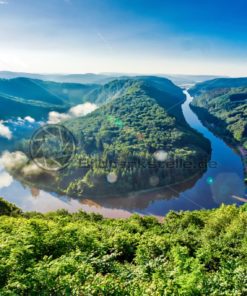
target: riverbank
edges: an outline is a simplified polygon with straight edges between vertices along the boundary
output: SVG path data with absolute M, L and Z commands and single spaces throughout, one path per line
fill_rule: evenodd
M 242 147 L 243 146 L 238 146 L 239 151 L 242 157 L 242 160 L 244 165 L 245 173 L 245 183 L 247 183 L 247 150 Z
M 237 200 L 232 196 L 237 196 L 241 198 L 245 197 L 245 188 L 243 180 L 243 167 L 240 156 L 223 141 L 210 132 L 198 119 L 194 112 L 190 108 L 189 104 L 193 98 L 186 92 L 186 100 L 182 106 L 182 110 L 185 118 L 189 125 L 210 140 L 212 148 L 212 157 L 205 173 L 196 180 L 188 180 L 188 183 L 169 187 L 155 192 L 143 192 L 131 194 L 127 196 L 113 196 L 112 198 L 92 199 L 88 197 L 84 199 L 77 199 L 62 195 L 56 194 L 52 191 L 44 189 L 37 188 L 31 183 L 27 186 L 11 176 L 2 168 L 0 171 L 0 176 L 4 176 L 0 190 L 0 196 L 4 196 L 7 200 L 14 203 L 25 211 L 47 212 L 59 209 L 65 209 L 71 212 L 75 212 L 81 209 L 88 212 L 101 213 L 104 217 L 119 218 L 125 218 L 136 212 L 145 215 L 152 215 L 160 217 L 164 216 L 172 210 L 176 211 L 185 210 L 189 211 L 203 209 L 210 209 L 219 207 L 222 203 L 242 205 L 242 200 Z M 217 166 L 211 166 L 210 163 L 215 163 Z
M 226 135 L 226 131 L 221 125 L 222 123 L 217 124 L 216 119 L 210 120 L 211 116 L 208 112 L 208 111 L 198 107 L 190 103 L 190 106 L 193 111 L 198 117 L 206 128 L 208 129 L 214 134 L 218 137 L 224 140 L 226 144 L 236 151 L 240 156 L 243 164 L 243 168 L 244 176 L 243 178 L 245 183 L 247 183 L 247 150 L 234 139 L 230 135 Z

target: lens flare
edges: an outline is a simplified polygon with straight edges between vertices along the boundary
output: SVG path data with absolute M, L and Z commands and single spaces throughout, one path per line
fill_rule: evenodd
M 117 177 L 116 173 L 112 172 L 108 174 L 107 177 L 107 181 L 112 184 L 116 182 L 118 177 Z
M 166 160 L 168 157 L 168 153 L 163 150 L 158 150 L 160 151 L 156 151 L 154 154 L 154 156 L 156 160 L 161 162 Z
M 213 177 L 208 177 L 206 181 L 208 185 L 212 185 L 214 182 L 214 181 Z

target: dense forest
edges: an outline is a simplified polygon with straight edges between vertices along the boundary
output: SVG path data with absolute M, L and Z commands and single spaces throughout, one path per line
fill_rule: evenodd
M 190 89 L 190 93 L 195 96 L 195 98 L 191 105 L 193 109 L 199 116 L 206 125 L 221 136 L 222 136 L 230 143 L 243 145 L 246 150 L 247 148 L 247 78 L 221 78 L 200 83 Z
M 46 120 L 49 112 L 54 111 L 64 112 L 76 104 L 82 103 L 87 99 L 85 97 L 100 86 L 92 84 L 85 85 L 73 83 L 57 83 L 49 81 L 45 81 L 34 79 L 18 77 L 20 78 L 8 79 L 0 79 L 0 115 L 1 119 L 8 119 L 12 117 L 21 117 L 30 116 L 36 119 L 41 119 Z
M 44 214 L 27 212 L 23 213 L 14 206 L 1 200 L 0 237 L 0 295 L 37 295 L 41 296 L 56 295 L 107 295 L 138 295 L 143 296 L 158 295 L 247 295 L 247 207 L 223 206 L 215 210 L 203 210 L 191 212 L 170 212 L 161 223 L 152 217 L 143 217 L 135 215 L 128 219 L 105 219 L 98 215 L 81 212 L 71 214 L 63 210 L 56 212 Z
M 29 170 L 33 160 L 37 163 L 37 159 L 43 156 L 43 150 L 39 150 L 42 155 L 35 155 L 35 159 L 30 153 L 30 139 L 22 138 L 17 145 L 16 150 L 21 150 L 28 156 L 29 160 L 27 164 L 22 164 L 28 168 L 16 166 L 11 173 L 29 183 L 42 185 L 44 179 L 47 186 L 51 186 L 59 192 L 72 196 L 81 196 L 87 194 L 91 196 L 101 196 L 107 194 L 119 194 L 146 189 L 181 183 L 193 178 L 200 177 L 205 170 L 209 159 L 211 150 L 209 141 L 189 126 L 184 119 L 181 106 L 185 100 L 185 96 L 180 88 L 167 79 L 153 76 L 139 76 L 117 79 L 102 85 L 85 85 L 36 80 L 28 78 L 0 79 L 0 90 L 7 101 L 2 100 L 3 105 L 11 107 L 11 112 L 7 110 L 8 117 L 13 112 L 24 112 L 29 115 L 32 107 L 33 115 L 37 113 L 39 117 L 51 110 L 64 111 L 75 104 L 86 102 L 96 103 L 98 108 L 86 116 L 75 117 L 61 122 L 72 134 L 76 141 L 76 152 L 74 158 L 68 164 L 67 168 L 54 175 L 44 171 L 26 176 L 23 172 Z M 52 155 L 52 148 L 47 145 L 47 154 Z M 58 147 L 54 145 L 54 155 Z
M 113 194 L 172 184 L 172 182 L 181 182 L 201 172 L 206 168 L 199 168 L 199 161 L 207 163 L 210 153 L 210 145 L 208 141 L 188 126 L 183 117 L 181 106 L 185 99 L 182 91 L 169 80 L 155 77 L 138 77 L 136 78 L 114 81 L 101 87 L 101 91 L 95 98 L 95 102 L 101 102 L 101 106 L 97 110 L 86 116 L 72 119 L 63 123 L 75 136 L 78 142 L 78 149 L 75 157 L 64 174 L 60 175 L 60 186 L 68 195 L 97 194 L 109 193 Z M 170 163 L 180 160 L 184 162 L 190 162 L 190 166 L 186 168 L 182 167 L 176 168 Z M 156 152 L 166 154 L 166 161 L 171 164 L 167 168 L 165 163 L 154 157 Z M 117 182 L 108 182 L 106 175 L 113 174 L 118 178 Z M 86 166 L 81 165 L 86 163 Z

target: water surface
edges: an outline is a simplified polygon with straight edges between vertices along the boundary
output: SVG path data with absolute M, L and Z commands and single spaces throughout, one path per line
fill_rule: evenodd
M 241 204 L 245 197 L 246 188 L 244 182 L 243 164 L 239 155 L 224 142 L 203 126 L 189 106 L 192 98 L 187 91 L 184 91 L 187 99 L 182 106 L 183 113 L 188 124 L 201 133 L 211 142 L 212 150 L 212 158 L 206 172 L 197 181 L 195 178 L 187 181 L 186 183 L 155 190 L 143 191 L 126 196 L 120 197 L 113 197 L 93 199 L 86 198 L 80 199 L 75 199 L 38 189 L 39 188 L 31 188 L 15 179 L 6 172 L 3 167 L 0 167 L 0 195 L 9 201 L 14 203 L 25 211 L 31 211 L 46 212 L 64 208 L 72 212 L 81 209 L 90 212 L 100 213 L 106 217 L 128 217 L 134 212 L 149 215 L 164 216 L 168 211 L 173 210 L 177 211 L 182 210 L 209 209 L 219 207 L 221 203 L 228 204 Z

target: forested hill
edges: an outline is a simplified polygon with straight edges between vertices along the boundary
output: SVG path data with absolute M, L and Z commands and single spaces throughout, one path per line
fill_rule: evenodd
M 120 79 L 112 78 L 112 81 L 102 85 L 92 84 L 64 83 L 59 83 L 50 81 L 46 81 L 30 78 L 19 77 L 11 79 L 0 79 L 0 119 L 7 119 L 11 117 L 21 117 L 30 116 L 36 119 L 46 119 L 49 112 L 54 111 L 64 112 L 72 106 L 86 102 L 91 102 L 100 105 L 104 104 L 109 101 L 124 94 L 129 91 L 129 87 L 134 80 L 139 80 L 138 77 Z M 146 84 L 154 86 L 161 91 L 164 90 L 174 99 L 169 103 L 173 104 L 176 97 L 181 99 L 181 90 L 168 80 L 166 79 L 155 77 L 142 77 L 142 81 L 146 81 Z
M 193 87 L 190 89 L 190 93 L 193 95 L 199 96 L 201 94 L 205 92 L 215 91 L 218 90 L 226 90 L 230 88 L 236 88 L 243 87 L 247 87 L 247 78 L 243 77 L 241 78 L 218 78 L 198 83 Z
M 161 224 L 154 217 L 142 217 L 135 215 L 128 219 L 105 219 L 98 215 L 81 212 L 70 214 L 63 210 L 53 213 L 42 214 L 38 213 L 17 213 L 14 206 L 6 205 L 9 212 L 2 212 L 1 207 L 5 205 L 0 200 L 0 295 L 12 295 L 97 296 L 102 295 L 117 296 L 152 295 L 156 296 L 171 295 L 247 295 L 247 210 L 246 205 L 242 207 L 230 206 L 222 206 L 215 210 L 205 210 L 190 212 L 170 212 Z
M 76 159 L 70 167 L 75 169 L 76 175 L 72 172 L 67 185 L 68 189 L 67 193 L 91 192 L 95 193 L 96 188 L 101 194 L 104 190 L 109 193 L 136 190 L 152 187 L 150 183 L 150 178 L 155 177 L 155 186 L 160 186 L 174 182 L 179 182 L 198 171 L 198 162 L 208 157 L 210 153 L 210 144 L 205 138 L 190 128 L 185 121 L 182 113 L 181 106 L 185 99 L 182 90 L 166 79 L 151 77 L 139 77 L 134 79 L 116 80 L 104 87 L 111 92 L 111 96 L 106 96 L 105 103 L 95 111 L 87 116 L 73 119 L 63 123 L 67 128 L 72 131 L 80 144 Z M 185 160 L 190 160 L 196 165 L 192 168 L 178 171 L 174 169 L 163 170 L 157 166 L 152 169 L 147 168 L 147 163 L 154 160 L 154 154 L 161 150 L 170 155 L 169 159 L 179 158 Z M 121 163 L 123 160 L 128 163 L 136 163 L 141 162 L 143 166 L 136 165 L 132 167 L 108 166 L 100 169 L 93 166 L 80 172 L 80 176 L 76 178 L 77 170 L 80 166 L 79 158 L 89 159 L 93 164 L 99 159 L 106 162 Z M 111 184 L 107 183 L 106 176 L 113 171 L 118 177 L 118 182 Z
M 196 97 L 192 102 L 192 106 L 194 110 L 205 124 L 218 134 L 234 144 L 242 144 L 247 150 L 247 78 L 226 78 L 224 79 L 217 79 L 198 84 L 189 90 L 189 92 Z
M 38 74 L 32 73 L 18 72 L 4 71 L 0 71 L 0 78 L 9 79 L 17 78 L 22 77 L 37 80 L 49 81 L 61 83 L 68 83 L 89 84 L 104 84 L 113 80 L 117 77 L 123 75 L 101 74 L 88 73 L 80 74 Z
M 154 76 L 137 76 L 132 78 L 128 77 L 122 78 L 112 80 L 112 81 L 101 86 L 94 91 L 90 93 L 87 97 L 89 101 L 92 101 L 99 104 L 105 103 L 124 94 L 129 93 L 130 89 L 134 82 L 142 82 L 144 87 L 145 86 L 153 87 L 152 88 L 166 93 L 173 97 L 173 101 L 170 103 L 174 103 L 177 99 L 181 100 L 183 96 L 179 87 L 173 84 L 170 80 Z
M 20 72 L 0 71 L 0 78 L 9 79 L 15 78 L 22 77 L 39 80 L 52 81 L 62 83 L 68 83 L 91 84 L 99 84 L 103 85 L 113 80 L 118 79 L 126 78 L 127 77 L 131 78 L 135 75 L 127 75 L 123 73 L 101 73 L 96 74 L 92 73 L 76 74 L 39 74 Z M 216 78 L 218 76 L 200 75 L 175 75 L 163 74 L 159 77 L 167 78 L 174 82 L 176 85 L 196 83 L 198 81 L 203 81 Z
M 51 111 L 64 111 L 74 105 L 82 103 L 86 101 L 86 96 L 92 91 L 99 87 L 96 85 L 86 85 L 71 83 L 58 83 L 26 78 L 17 78 L 13 79 L 0 79 L 0 118 L 4 119 L 12 117 L 21 117 L 30 116 L 39 119 L 43 117 L 47 117 L 47 114 Z
M 65 171 L 59 172 L 53 182 L 53 189 L 55 184 L 59 192 L 74 196 L 88 195 L 95 196 L 107 194 L 119 194 L 184 182 L 190 178 L 200 177 L 203 172 L 211 151 L 209 141 L 189 126 L 184 119 L 181 106 L 185 100 L 185 96 L 180 88 L 175 85 L 168 79 L 150 76 L 141 76 L 130 78 L 118 79 L 101 86 L 66 85 L 65 95 L 59 95 L 64 85 L 50 82 L 24 80 L 27 84 L 32 84 L 36 91 L 40 87 L 42 92 L 47 92 L 47 101 L 40 102 L 44 95 L 37 96 L 36 102 L 47 104 L 49 100 L 66 107 L 69 103 L 68 100 L 69 90 L 79 89 L 79 99 L 96 103 L 99 107 L 94 112 L 82 117 L 75 117 L 67 121 L 62 122 L 73 134 L 78 142 L 76 154 Z M 180 159 L 183 163 L 190 162 L 189 167 L 180 166 L 178 169 L 174 163 Z M 20 92 L 24 98 L 25 90 L 18 84 Z M 25 145 L 26 141 L 23 145 L 23 149 L 28 154 L 28 149 Z M 109 176 L 114 175 L 114 182 L 109 181 Z M 29 101 L 28 95 L 33 95 L 29 92 L 26 96 L 26 101 Z M 22 175 L 19 171 L 16 175 Z M 15 95 L 12 90 L 11 96 Z

